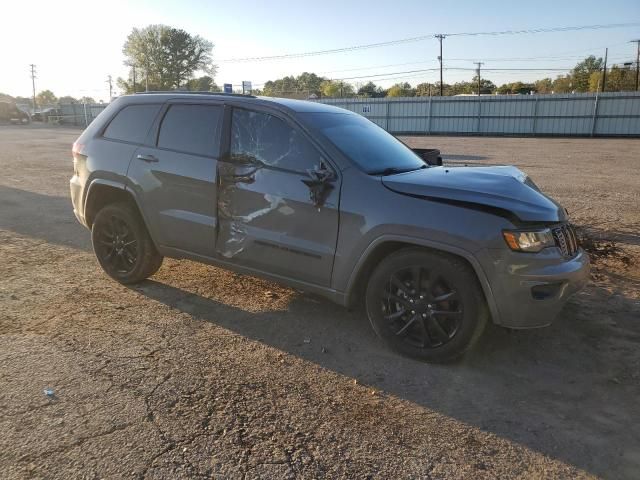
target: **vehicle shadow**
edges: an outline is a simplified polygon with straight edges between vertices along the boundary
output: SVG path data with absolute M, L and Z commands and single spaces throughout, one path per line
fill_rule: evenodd
M 634 477 L 640 470 L 640 423 L 632 419 L 640 418 L 640 378 L 638 374 L 640 362 L 640 303 L 627 295 L 618 278 L 605 287 L 599 282 L 571 300 L 552 327 L 530 331 L 510 331 L 490 326 L 477 346 L 455 365 L 430 365 L 404 358 L 388 350 L 375 336 L 362 313 L 349 311 L 312 295 L 294 294 L 286 306 L 276 311 L 252 312 L 217 300 L 205 290 L 197 290 L 181 284 L 183 278 L 190 278 L 189 285 L 211 284 L 214 268 L 195 268 L 191 262 L 175 262 L 177 271 L 162 269 L 155 278 L 133 288 L 139 294 L 191 315 L 194 319 L 213 323 L 245 337 L 276 348 L 385 392 L 518 443 L 596 474 L 613 478 Z M 0 228 L 55 244 L 90 252 L 89 233 L 74 219 L 69 199 L 0 186 Z M 251 292 L 268 288 L 256 280 Z M 234 289 L 233 284 L 219 288 Z
M 407 359 L 387 350 L 374 334 L 362 312 L 349 312 L 323 299 L 301 294 L 294 297 L 286 311 L 251 313 L 179 287 L 150 280 L 136 288 L 139 293 L 180 311 L 191 314 L 197 320 L 211 322 L 243 336 L 276 348 L 385 392 L 485 430 L 596 474 L 627 477 L 640 470 L 640 427 L 629 423 L 629 418 L 638 418 L 640 410 L 635 401 L 640 390 L 631 373 L 639 356 L 629 349 L 636 348 L 640 335 L 636 325 L 615 330 L 609 323 L 602 324 L 592 306 L 610 294 L 591 286 L 586 303 L 581 297 L 571 301 L 555 325 L 546 329 L 527 331 L 512 331 L 490 326 L 478 345 L 459 362 L 449 365 L 430 365 Z M 636 345 L 612 354 L 608 346 L 618 337 Z M 621 310 L 634 308 L 632 300 L 622 298 Z M 195 283 L 210 282 L 205 276 Z
M 58 245 L 70 247 L 86 251 L 92 251 L 90 240 L 88 232 L 75 218 L 70 198 L 47 195 L 6 186 L 0 186 L 0 228 Z

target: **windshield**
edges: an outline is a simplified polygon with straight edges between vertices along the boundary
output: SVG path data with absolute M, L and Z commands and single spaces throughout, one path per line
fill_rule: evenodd
M 302 113 L 298 115 L 311 126 L 322 133 L 343 153 L 367 173 L 372 174 L 391 174 L 425 168 L 426 163 L 405 145 L 383 129 L 360 115 L 335 113 Z

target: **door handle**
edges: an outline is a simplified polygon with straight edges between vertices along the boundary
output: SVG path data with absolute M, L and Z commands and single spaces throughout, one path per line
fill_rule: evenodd
M 136 158 L 139 160 L 141 160 L 147 162 L 157 162 L 159 161 L 158 158 L 153 155 L 149 154 L 138 154 Z

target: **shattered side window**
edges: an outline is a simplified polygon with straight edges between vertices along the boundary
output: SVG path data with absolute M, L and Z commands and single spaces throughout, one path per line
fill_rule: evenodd
M 271 115 L 242 109 L 234 108 L 232 120 L 231 139 L 231 151 L 232 159 L 239 162 L 259 162 L 269 166 L 300 172 L 304 172 L 315 167 L 320 161 L 320 155 L 312 144 L 297 130 L 292 128 L 279 118 Z

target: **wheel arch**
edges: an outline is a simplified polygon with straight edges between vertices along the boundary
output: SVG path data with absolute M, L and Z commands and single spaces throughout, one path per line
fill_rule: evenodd
M 455 246 L 418 238 L 390 235 L 386 235 L 376 239 L 367 247 L 351 274 L 347 287 L 345 298 L 346 306 L 354 307 L 364 296 L 364 290 L 366 286 L 366 282 L 375 267 L 387 256 L 401 249 L 418 247 L 454 256 L 465 262 L 475 274 L 480 284 L 494 323 L 500 324 L 499 313 L 490 284 L 484 271 L 478 261 L 472 253 Z
M 89 186 L 84 203 L 84 216 L 87 226 L 91 228 L 96 215 L 100 210 L 107 205 L 120 202 L 124 202 L 129 204 L 134 207 L 142 219 L 148 231 L 148 226 L 146 220 L 135 196 L 124 184 L 108 180 L 96 179 Z

